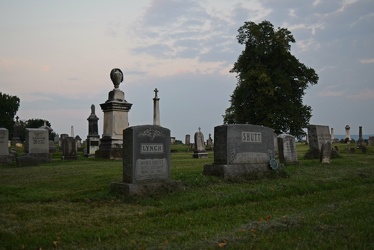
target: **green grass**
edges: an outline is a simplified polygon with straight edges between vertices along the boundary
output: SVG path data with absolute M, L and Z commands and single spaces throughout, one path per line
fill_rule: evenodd
M 236 249 L 374 249 L 374 147 L 368 147 L 368 153 L 344 154 L 345 145 L 339 145 L 340 157 L 332 160 L 331 164 L 320 164 L 318 160 L 306 160 L 302 158 L 308 148 L 306 145 L 297 144 L 300 163 L 283 167 L 283 175 L 271 174 L 267 178 L 236 182 L 222 180 L 218 178 L 202 175 L 203 165 L 213 163 L 213 152 L 209 152 L 209 159 L 193 159 L 191 151 L 180 145 L 175 148 L 171 157 L 171 174 L 173 180 L 180 180 L 181 185 L 140 197 L 125 197 L 109 192 L 109 182 L 122 180 L 122 162 L 80 158 L 78 161 L 61 161 L 58 157 L 54 157 L 52 163 L 33 167 L 0 166 L 0 249 L 185 249 L 213 249 L 217 248 Z

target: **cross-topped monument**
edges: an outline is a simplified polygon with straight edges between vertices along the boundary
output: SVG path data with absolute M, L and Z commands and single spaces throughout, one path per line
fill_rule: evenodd
M 154 105 L 153 121 L 153 125 L 157 125 L 160 126 L 160 118 L 159 101 L 160 99 L 158 98 L 157 93 L 159 92 L 157 88 L 154 89 L 155 95 L 154 99 L 153 97 Z

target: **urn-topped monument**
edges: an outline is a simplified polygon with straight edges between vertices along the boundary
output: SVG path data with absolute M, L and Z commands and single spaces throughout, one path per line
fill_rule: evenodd
M 108 100 L 104 103 L 100 104 L 101 108 L 104 113 L 103 135 L 100 141 L 99 149 L 95 153 L 95 157 L 99 158 L 118 159 L 122 159 L 123 134 L 123 130 L 127 128 L 129 124 L 128 119 L 128 113 L 133 105 L 126 101 L 124 92 L 119 89 L 119 85 L 124 79 L 122 71 L 118 68 L 113 68 L 110 73 L 110 77 L 114 85 L 114 89 L 108 93 Z

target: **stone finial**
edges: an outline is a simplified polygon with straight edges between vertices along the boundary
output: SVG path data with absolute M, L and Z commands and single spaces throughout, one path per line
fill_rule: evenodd
M 93 103 L 91 106 L 91 114 L 93 114 L 94 116 L 95 112 L 95 106 Z
M 115 69 L 112 69 L 110 73 L 110 77 L 113 83 L 115 88 L 118 88 L 120 84 L 123 80 L 123 75 L 122 71 L 118 68 L 113 68 Z

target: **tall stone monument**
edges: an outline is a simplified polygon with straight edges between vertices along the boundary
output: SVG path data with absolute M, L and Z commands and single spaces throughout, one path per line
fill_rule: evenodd
M 154 89 L 155 95 L 154 99 L 153 97 L 154 104 L 153 121 L 153 125 L 161 126 L 160 125 L 160 118 L 159 101 L 160 99 L 158 98 L 157 93 L 159 92 L 156 87 L 155 91 Z
M 87 118 L 88 122 L 88 129 L 87 142 L 87 146 L 86 157 L 93 157 L 95 156 L 95 152 L 99 149 L 100 141 L 100 137 L 98 133 L 98 121 L 99 119 L 95 113 L 95 106 L 93 103 L 91 106 L 91 113 L 89 117 Z
M 358 149 L 359 148 L 360 148 L 364 146 L 363 142 L 364 143 L 363 139 L 362 130 L 362 126 L 359 126 L 359 138 L 357 142 Z
M 201 133 L 201 129 L 199 126 L 199 131 L 195 133 L 194 138 L 194 151 L 193 158 L 207 158 L 208 156 L 208 154 L 205 149 L 204 141 L 204 137 L 202 131 Z
M 16 120 L 13 127 L 13 136 L 11 141 L 12 145 L 17 145 L 15 144 L 20 143 L 20 139 L 19 134 L 20 126 L 21 126 L 19 121 L 19 117 L 17 116 L 16 115 Z
M 347 125 L 346 124 L 345 129 L 346 136 L 345 139 L 348 143 L 349 142 L 351 141 L 350 132 L 350 127 L 351 126 Z
M 95 158 L 118 159 L 122 159 L 123 135 L 123 130 L 129 126 L 128 118 L 128 114 L 133 104 L 126 102 L 124 92 L 119 89 L 119 85 L 123 80 L 123 74 L 121 70 L 115 67 L 110 73 L 110 77 L 112 81 L 114 86 L 113 90 L 109 92 L 108 96 L 108 100 L 104 103 L 100 104 L 101 108 L 104 113 L 103 130 L 103 134 L 100 143 L 99 149 L 95 153 Z

